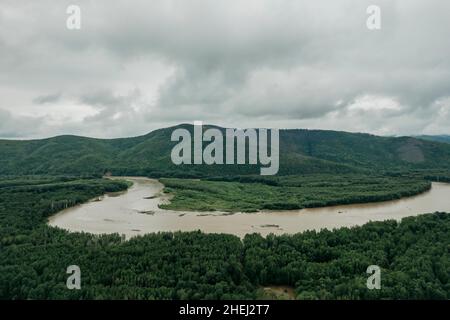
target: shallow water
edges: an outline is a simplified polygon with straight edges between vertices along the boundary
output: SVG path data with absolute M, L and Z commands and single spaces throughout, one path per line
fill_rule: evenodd
M 117 194 L 106 195 L 99 201 L 93 201 L 64 210 L 49 218 L 49 224 L 71 231 L 83 231 L 97 234 L 106 233 L 116 233 L 123 234 L 128 238 L 136 235 L 161 231 L 186 231 L 201 230 L 207 233 L 224 233 L 233 234 L 243 238 L 244 234 L 257 232 L 263 235 L 271 233 L 277 234 L 301 232 L 307 230 L 319 230 L 325 228 L 329 229 L 361 225 L 371 221 L 379 221 L 391 219 L 399 220 L 404 217 L 439 211 L 450 212 L 450 184 L 438 183 L 433 183 L 431 190 L 420 195 L 393 201 L 374 203 L 348 205 L 308 209 L 284 211 L 267 211 L 256 213 L 239 213 L 224 215 L 220 212 L 200 212 L 163 210 L 158 208 L 158 204 L 169 202 L 168 195 L 162 194 L 163 185 L 156 180 L 139 177 L 125 177 L 134 183 L 130 190 Z

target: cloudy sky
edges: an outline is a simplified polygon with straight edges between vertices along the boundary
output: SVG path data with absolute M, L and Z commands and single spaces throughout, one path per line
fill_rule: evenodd
M 63 134 L 74 134 L 98 137 L 117 137 L 143 134 L 160 127 L 197 120 L 230 127 L 314 128 L 373 133 L 384 135 L 429 134 L 450 134 L 450 1 L 444 0 L 159 0 L 104 0 L 0 0 L 0 138 L 37 138 Z M 81 7 L 81 30 L 70 30 L 66 28 L 67 7 L 72 4 Z M 381 30 L 368 30 L 366 9 L 371 3 L 381 7 Z

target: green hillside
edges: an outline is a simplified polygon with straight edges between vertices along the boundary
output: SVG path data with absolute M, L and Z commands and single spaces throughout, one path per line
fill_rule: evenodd
M 421 136 L 417 136 L 417 138 L 429 141 L 433 141 L 445 143 L 450 143 L 450 136 L 448 135 L 423 135 Z
M 139 137 L 116 139 L 98 139 L 74 136 L 61 136 L 39 140 L 20 141 L 0 140 L 0 175 L 23 174 L 103 174 L 109 172 L 115 175 L 145 175 L 157 177 L 202 177 L 251 174 L 259 174 L 260 166 L 240 165 L 189 165 L 175 166 L 170 159 L 171 148 L 177 143 L 170 141 L 171 132 L 179 126 L 192 131 L 193 125 L 182 125 L 175 127 L 160 129 Z M 420 170 L 438 172 L 447 172 L 450 167 L 450 145 L 408 137 L 382 137 L 366 134 L 316 130 L 280 130 L 280 168 L 279 175 L 290 175 L 314 173 L 354 173 L 370 171 L 395 172 L 408 170 Z

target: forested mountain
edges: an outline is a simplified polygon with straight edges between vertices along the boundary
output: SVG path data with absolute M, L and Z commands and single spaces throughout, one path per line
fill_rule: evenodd
M 103 174 L 107 172 L 117 175 L 135 175 L 196 177 L 233 174 L 259 173 L 259 166 L 240 165 L 236 166 L 222 165 L 208 166 L 204 165 L 178 166 L 173 165 L 170 159 L 171 148 L 177 143 L 170 141 L 171 132 L 179 126 L 192 131 L 193 125 L 181 125 L 157 130 L 143 136 L 117 139 L 98 139 L 74 136 L 60 136 L 46 139 L 22 141 L 0 140 L 0 174 Z M 408 169 L 439 170 L 450 168 L 450 145 L 408 137 L 383 137 L 366 134 L 316 130 L 280 130 L 280 174 L 327 173 L 347 173 L 374 170 L 396 171 Z
M 450 298 L 448 253 L 450 214 L 437 213 L 404 219 L 401 223 L 390 221 L 370 223 L 356 228 L 266 237 L 250 233 L 242 240 L 232 235 L 195 232 L 155 233 L 125 241 L 118 234 L 98 236 L 85 233 L 71 233 L 46 225 L 49 216 L 61 210 L 105 193 L 127 189 L 128 185 L 124 182 L 89 176 L 102 174 L 204 177 L 203 181 L 171 179 L 162 180 L 175 194 L 173 206 L 188 207 L 193 204 L 208 209 L 217 209 L 217 204 L 208 200 L 221 201 L 224 210 L 288 209 L 335 204 L 386 200 L 422 192 L 430 187 L 428 180 L 449 181 L 450 145 L 407 137 L 395 138 L 320 130 L 280 130 L 280 177 L 243 176 L 238 174 L 259 172 L 259 166 L 193 166 L 176 167 L 170 160 L 172 128 L 164 128 L 139 137 L 107 140 L 70 136 L 28 141 L 0 140 L 0 222 L 0 299 L 244 299 L 265 298 L 262 288 L 269 286 L 290 286 L 298 299 L 446 299 Z M 367 265 L 378 264 L 383 271 L 383 290 L 366 290 Z M 74 263 L 83 270 L 82 290 L 66 289 L 66 267 Z M 182 125 L 191 131 L 192 126 Z
M 433 141 L 445 143 L 450 143 L 450 135 L 424 135 L 420 136 L 417 136 L 417 138 L 429 141 Z

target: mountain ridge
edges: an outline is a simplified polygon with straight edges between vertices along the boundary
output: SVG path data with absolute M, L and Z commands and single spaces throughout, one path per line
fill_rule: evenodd
M 19 174 L 100 174 L 109 173 L 119 175 L 179 176 L 195 177 L 225 175 L 258 174 L 260 166 L 240 165 L 233 166 L 227 165 L 187 165 L 175 166 L 170 159 L 170 151 L 177 143 L 170 140 L 171 132 L 179 127 L 193 132 L 193 124 L 180 124 L 175 126 L 157 129 L 141 136 L 107 139 L 93 138 L 74 135 L 62 135 L 43 139 L 23 140 L 0 140 L 0 174 L 6 175 Z M 280 129 L 280 175 L 315 173 L 345 173 L 366 171 L 443 170 L 450 170 L 450 145 L 439 142 L 425 140 L 414 137 L 386 137 L 363 133 L 352 133 L 343 131 L 299 129 Z M 203 125 L 204 129 L 213 127 L 223 131 L 227 128 L 211 125 Z
M 439 142 L 446 143 L 450 143 L 450 135 L 422 135 L 414 137 L 425 140 Z

